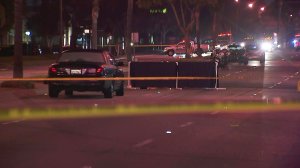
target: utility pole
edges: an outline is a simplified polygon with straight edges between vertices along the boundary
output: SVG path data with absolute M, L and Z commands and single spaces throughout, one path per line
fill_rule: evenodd
M 15 39 L 14 46 L 14 56 L 13 73 L 13 78 L 23 78 L 23 60 L 22 41 L 22 25 L 23 21 L 22 14 L 23 4 L 23 0 L 14 0 L 14 20 L 15 24 L 14 28 L 15 30 L 15 34 L 14 41 Z
M 132 27 L 132 23 L 133 7 L 133 0 L 128 0 L 127 13 L 126 27 L 125 40 L 125 52 L 127 56 L 127 62 L 132 61 L 132 57 L 131 44 L 131 39 Z
M 60 45 L 59 51 L 61 55 L 63 51 L 64 40 L 64 36 L 63 38 L 64 35 L 63 30 L 64 30 L 63 25 L 63 3 L 62 1 L 64 0 L 60 0 L 59 4 L 60 16 L 59 28 L 60 36 L 60 43 L 59 47 Z
M 91 35 L 92 41 L 91 39 L 92 45 L 91 43 L 92 49 L 97 49 L 98 36 L 97 27 L 98 23 L 99 11 L 99 0 L 93 0 L 92 15 L 92 30 Z
M 278 13 L 277 28 L 277 33 L 279 37 L 278 36 L 279 40 L 278 41 L 282 42 L 283 38 L 282 29 L 281 30 L 282 17 L 281 19 L 282 15 L 282 10 L 283 2 L 282 0 L 278 0 Z

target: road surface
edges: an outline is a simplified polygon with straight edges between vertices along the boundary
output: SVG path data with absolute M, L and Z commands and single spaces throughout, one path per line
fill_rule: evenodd
M 280 105 L 288 102 L 299 103 L 300 97 L 296 87 L 299 80 L 300 58 L 299 53 L 278 51 L 268 55 L 265 66 L 253 61 L 247 66 L 232 64 L 225 68 L 220 70 L 220 89 L 186 89 L 152 88 L 147 90 L 133 89 L 126 89 L 125 96 L 111 99 L 104 99 L 102 93 L 75 93 L 75 97 L 69 98 L 61 94 L 57 100 L 48 98 L 46 85 L 37 82 L 35 90 L 1 88 L 0 108 L 3 113 L 12 108 L 28 108 L 35 109 L 52 108 L 57 109 L 69 107 L 77 108 L 92 107 L 96 108 L 133 105 L 147 107 L 186 105 L 220 105 L 222 110 L 207 110 L 188 112 L 184 111 L 173 113 L 151 114 L 151 113 L 127 116 L 99 117 L 32 120 L 20 120 L 0 121 L 0 167 L 19 168 L 54 168 L 76 167 L 81 168 L 107 168 L 111 167 L 150 168 L 192 168 L 199 167 L 214 168 L 218 167 L 227 168 L 239 167 L 250 168 L 295 168 L 300 167 L 300 132 L 300 109 L 279 109 Z M 259 110 L 251 108 L 232 112 L 225 102 L 233 102 L 237 105 L 243 102 L 259 102 L 263 104 L 270 104 L 279 110 Z

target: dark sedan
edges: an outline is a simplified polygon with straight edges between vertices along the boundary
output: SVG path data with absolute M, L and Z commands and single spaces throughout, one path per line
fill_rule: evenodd
M 73 78 L 77 79 L 68 81 L 64 80 L 56 80 L 48 82 L 48 89 L 49 97 L 54 98 L 58 97 L 59 93 L 64 90 L 66 96 L 72 96 L 74 91 L 98 91 L 103 92 L 105 98 L 112 98 L 114 93 L 116 93 L 116 96 L 124 96 L 124 81 L 120 80 L 80 80 L 80 78 L 95 78 L 99 79 L 119 77 L 124 77 L 124 72 L 117 67 L 123 64 L 122 62 L 117 62 L 111 57 L 110 53 L 106 51 L 90 50 L 78 50 L 74 51 L 68 51 L 62 54 L 56 63 L 50 65 L 48 72 L 48 78 Z

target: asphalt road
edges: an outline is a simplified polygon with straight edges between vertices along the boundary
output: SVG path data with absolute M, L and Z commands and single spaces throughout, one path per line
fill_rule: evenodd
M 276 106 L 281 103 L 290 102 L 299 103 L 300 97 L 297 86 L 300 76 L 300 53 L 277 51 L 268 55 L 265 66 L 253 61 L 247 66 L 232 64 L 225 68 L 220 70 L 220 89 L 207 90 L 203 89 L 162 89 L 154 88 L 146 90 L 132 89 L 126 89 L 125 96 L 111 99 L 104 99 L 102 93 L 77 93 L 71 98 L 65 97 L 62 93 L 58 99 L 51 99 L 47 97 L 47 86 L 38 82 L 34 90 L 1 88 L 0 108 L 4 110 L 15 108 L 28 108 L 93 107 L 100 108 L 104 106 L 129 105 L 149 106 L 156 105 L 214 104 L 223 103 L 223 110 L 215 111 L 203 111 L 188 113 L 184 111 L 177 113 L 111 117 L 66 119 L 36 120 L 17 120 L 0 122 L 0 167 L 21 168 L 54 168 L 76 167 L 81 168 L 133 167 L 158 168 L 190 168 L 201 167 L 214 168 L 218 167 L 227 168 L 239 167 L 254 168 L 295 168 L 300 167 L 300 136 L 299 132 L 300 124 L 300 109 L 293 110 L 259 111 L 252 109 L 232 112 L 224 102 L 260 102 Z

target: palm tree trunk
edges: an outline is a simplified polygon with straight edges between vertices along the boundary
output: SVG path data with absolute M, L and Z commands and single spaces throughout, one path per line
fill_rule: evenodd
M 99 11 L 99 0 L 93 0 L 92 15 L 92 49 L 97 49 L 97 41 L 98 37 L 97 28 L 98 21 Z
M 198 6 L 195 11 L 195 16 L 196 28 L 196 32 L 197 46 L 197 50 L 199 50 L 200 46 L 200 22 L 199 24 L 200 20 L 199 21 L 200 17 L 200 9 Z
M 132 61 L 132 56 L 131 47 L 130 43 L 131 43 L 132 24 L 133 7 L 133 0 L 128 0 L 127 15 L 126 27 L 125 42 L 125 50 L 127 57 L 127 59 L 128 61 Z
M 14 12 L 15 30 L 15 34 L 14 41 L 15 39 L 14 53 L 14 57 L 13 74 L 13 78 L 23 78 L 23 62 L 22 53 L 23 55 L 22 48 L 22 20 L 23 22 L 22 14 L 23 0 L 14 0 L 14 6 L 15 10 Z

